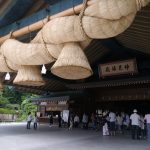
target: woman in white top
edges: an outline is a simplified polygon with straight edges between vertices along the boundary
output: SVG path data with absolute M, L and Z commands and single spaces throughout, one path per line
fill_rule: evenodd
M 31 121 L 32 121 L 32 117 L 31 112 L 28 113 L 27 122 L 27 129 L 30 129 Z

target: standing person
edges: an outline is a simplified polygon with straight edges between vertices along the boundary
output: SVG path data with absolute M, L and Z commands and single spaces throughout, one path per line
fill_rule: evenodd
M 150 143 L 150 113 L 148 114 L 146 114 L 144 119 L 146 120 L 147 126 L 147 139 Z
M 51 114 L 52 115 L 48 115 L 49 119 L 49 127 L 52 127 L 53 121 L 53 115 Z
M 121 116 L 123 120 L 122 123 L 122 134 L 125 134 L 126 128 L 126 117 L 124 112 L 121 112 Z
M 79 116 L 77 115 L 75 115 L 74 120 L 74 124 L 75 128 L 78 128 L 79 124 L 80 120 L 79 122 Z
M 140 138 L 143 139 L 145 138 L 145 124 L 143 115 L 140 115 Z
M 58 116 L 58 118 L 59 128 L 61 128 L 62 119 L 61 116 L 61 112 Z
M 27 122 L 27 129 L 30 129 L 31 121 L 32 121 L 32 117 L 31 112 L 28 113 Z
M 103 134 L 103 136 L 109 135 L 108 125 L 106 119 L 105 121 L 102 128 Z
M 35 114 L 33 122 L 34 120 L 34 129 L 36 130 L 37 129 L 37 125 L 38 119 L 36 112 Z
M 116 134 L 115 129 L 116 115 L 115 113 L 111 111 L 109 114 L 110 121 L 109 119 L 110 123 L 110 134 L 111 136 L 115 136 Z
M 130 122 L 130 118 L 128 114 L 127 113 L 123 113 L 123 126 L 122 124 L 123 133 L 124 135 L 125 131 L 127 131 L 129 128 Z
M 53 115 L 50 115 L 50 123 L 49 121 L 50 124 L 50 128 L 53 124 Z
M 130 123 L 130 118 L 128 114 L 127 113 L 125 115 L 126 119 L 125 120 L 126 128 L 128 131 Z
M 139 139 L 139 131 L 140 121 L 140 117 L 137 113 L 137 111 L 135 108 L 133 111 L 133 115 L 132 113 L 130 117 L 131 123 L 132 128 L 131 126 L 131 128 L 132 132 L 131 130 L 132 134 L 132 139 L 136 139 L 134 138 Z
M 122 133 L 122 129 L 121 129 L 123 121 L 123 119 L 121 115 L 119 113 L 116 118 L 117 129 L 119 133 Z
M 69 130 L 72 130 L 73 128 L 73 116 L 70 116 L 69 123 Z
M 92 125 L 92 129 L 94 129 L 95 131 L 96 127 L 96 117 L 94 113 L 92 113 L 91 117 Z
M 84 112 L 82 120 L 83 125 L 83 129 L 88 129 L 88 117 Z

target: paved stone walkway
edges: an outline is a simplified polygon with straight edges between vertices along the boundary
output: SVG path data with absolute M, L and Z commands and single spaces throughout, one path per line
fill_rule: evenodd
M 29 130 L 25 129 L 25 124 L 17 124 L 13 123 L 15 124 L 0 124 L 0 150 L 150 150 L 150 145 L 147 141 L 141 140 L 136 141 L 132 140 L 131 140 L 129 136 L 103 137 L 100 132 L 96 132 L 91 130 L 86 131 L 81 129 L 75 129 L 71 131 L 69 131 L 65 129 L 59 129 L 55 127 L 50 128 L 47 126 L 41 125 L 39 129 L 36 131 L 32 130 L 34 129 Z

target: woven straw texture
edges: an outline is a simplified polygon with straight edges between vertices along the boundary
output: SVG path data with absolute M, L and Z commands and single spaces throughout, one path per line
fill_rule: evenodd
M 64 43 L 60 44 L 52 44 L 47 41 L 49 40 L 44 41 L 43 35 L 40 30 L 35 37 L 31 42 L 32 43 L 40 43 L 45 44 L 49 52 L 52 56 L 53 57 L 56 59 L 58 59 L 58 57 L 64 45 Z M 86 40 L 80 42 L 80 45 L 82 49 L 84 49 L 89 45 L 92 40 L 93 39 L 87 38 L 86 39 Z M 49 46 L 53 48 L 49 48 L 48 44 L 49 45 L 50 43 L 51 46 Z M 46 43 L 47 42 L 49 43 Z
M 113 20 L 117 20 L 121 18 L 121 17 L 128 16 L 129 14 L 137 12 L 137 10 L 139 6 L 137 6 L 136 0 L 96 0 L 98 1 L 93 0 L 93 4 L 87 7 L 85 11 L 85 16 L 89 16 L 105 19 Z
M 84 36 L 87 35 L 89 38 L 100 39 L 113 37 L 121 33 L 127 29 L 131 24 L 133 21 L 137 11 L 148 4 L 150 0 L 92 0 L 93 4 L 89 6 L 85 9 L 85 13 L 83 19 L 82 24 L 80 23 L 81 21 L 79 17 L 77 16 L 70 16 L 57 18 L 52 20 L 47 23 L 39 33 L 35 39 L 39 41 L 42 41 L 41 34 L 42 32 L 45 43 L 49 43 L 58 44 L 68 42 L 84 41 L 88 37 Z M 95 31 L 99 31 L 100 32 L 95 32 Z
M 68 42 L 70 42 L 84 41 L 88 38 L 83 35 L 85 34 L 80 34 L 83 32 L 81 28 L 80 29 L 80 25 L 78 22 L 78 16 L 69 16 L 67 17 L 63 17 L 54 19 L 49 22 L 43 27 L 42 31 L 44 36 L 43 37 L 45 42 L 48 43 L 58 44 Z M 83 29 L 85 33 L 89 38 L 98 39 L 109 38 L 117 35 L 121 33 L 127 29 L 130 26 L 134 19 L 135 15 L 135 13 L 133 13 L 131 14 L 123 17 L 117 20 L 112 20 L 94 17 L 92 17 L 84 16 L 82 21 Z M 41 41 L 39 37 L 40 37 L 40 35 L 39 33 L 37 40 Z M 96 30 L 100 32 L 93 32 L 93 30 Z M 116 30 L 116 26 L 117 28 L 119 30 Z M 115 29 L 115 33 L 114 31 Z
M 21 85 L 32 86 L 41 86 L 45 84 L 45 83 L 42 78 L 41 75 L 40 69 L 39 66 L 20 66 L 19 70 L 18 71 L 17 75 L 13 82 L 15 84 Z
M 79 43 L 66 43 L 58 59 L 52 67 L 51 70 L 52 73 L 62 78 L 67 79 L 72 79 L 76 80 L 77 79 L 81 79 L 89 77 L 91 74 L 92 76 L 92 71 L 87 59 L 83 51 L 79 45 Z
M 6 62 L 10 69 L 11 68 L 13 71 L 14 72 L 18 71 L 18 70 L 20 66 L 20 65 L 15 64 L 10 61 L 11 60 L 6 59 Z
M 92 39 L 101 39 L 113 37 L 125 31 L 132 23 L 134 19 L 136 14 L 140 9 L 148 4 L 150 0 L 91 0 L 92 4 L 93 5 L 87 6 L 87 1 L 85 0 L 84 3 L 83 8 L 78 16 L 76 15 L 57 18 L 51 20 L 40 30 L 35 38 L 30 43 L 26 44 L 13 39 L 9 39 L 4 42 L 1 47 L 0 64 L 0 72 L 10 72 L 18 70 L 18 73 L 14 81 L 15 84 L 35 86 L 40 86 L 44 84 L 41 75 L 40 70 L 38 65 L 45 64 L 49 64 L 57 59 L 57 60 L 51 69 L 52 73 L 62 78 L 69 79 L 82 79 L 88 77 L 92 75 L 92 71 L 87 59 L 83 51 L 84 48 L 88 46 Z
M 39 31 L 35 37 L 31 42 L 32 43 L 37 43 L 44 44 L 50 54 L 53 58 L 57 59 L 64 45 L 65 44 L 58 44 L 46 43 L 46 41 L 44 41 L 44 37 L 41 31 Z
M 48 49 L 49 53 L 55 58 L 57 59 L 64 45 L 64 43 L 60 44 L 53 44 L 47 41 L 50 41 L 48 40 L 45 41 L 43 38 L 43 34 L 42 36 L 41 31 L 39 31 L 35 37 L 31 42 L 32 43 L 45 43 L 47 47 L 48 44 L 50 44 L 50 45 L 55 47 L 55 49 Z M 84 49 L 89 45 L 92 40 L 91 38 L 86 38 L 86 40 L 82 41 L 79 42 L 82 49 Z M 44 38 L 48 37 L 44 35 Z
M 109 21 L 106 19 L 101 19 L 90 17 L 83 17 L 83 26 L 87 35 L 92 38 L 97 39 L 103 39 L 113 37 L 121 33 L 130 26 L 134 19 L 135 15 L 136 14 L 130 14 L 129 16 L 123 17 L 118 21 L 119 20 Z
M 42 31 L 44 36 L 43 37 L 45 42 L 47 43 L 51 43 L 58 44 L 67 42 L 78 41 L 83 41 L 87 39 L 85 37 L 82 33 L 81 35 L 82 29 L 79 23 L 79 17 L 77 16 L 69 16 L 67 17 L 62 17 L 54 19 L 50 21 L 43 27 Z
M 49 44 L 46 48 L 44 44 L 25 44 L 13 39 L 8 39 L 2 44 L 1 49 L 2 52 L 5 57 L 12 62 L 19 65 L 38 65 L 50 63 L 54 61 L 54 59 L 50 54 L 47 49 L 54 49 L 56 48 L 50 45 Z
M 0 58 L 0 72 L 13 72 L 13 70 L 9 67 L 8 66 L 5 59 L 3 55 L 1 53 Z

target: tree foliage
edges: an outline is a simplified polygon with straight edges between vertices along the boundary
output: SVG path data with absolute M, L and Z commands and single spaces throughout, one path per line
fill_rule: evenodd
M 10 103 L 13 104 L 21 104 L 21 96 L 24 94 L 21 92 L 19 92 L 15 90 L 12 86 L 5 86 L 3 93 L 2 92 L 3 97 L 7 98 Z
M 16 111 L 11 109 L 5 108 L 0 108 L 0 114 L 15 114 L 16 112 Z
M 38 96 L 30 93 L 25 93 L 17 91 L 12 87 L 10 86 L 5 86 L 4 90 L 2 91 L 4 92 L 0 92 L 0 104 L 1 110 L 0 108 L 0 113 L 12 113 L 19 112 L 19 116 L 24 119 L 26 118 L 28 113 L 31 112 L 33 113 L 37 111 L 37 106 L 33 104 L 32 105 L 31 98 L 34 97 Z
M 8 103 L 9 105 L 9 101 L 5 96 L 4 98 L 2 92 L 0 92 L 0 107 L 5 107 Z
M 20 114 L 20 118 L 22 119 L 26 119 L 28 115 L 29 112 L 33 113 L 31 114 L 35 114 L 35 113 L 37 110 L 37 106 L 32 103 L 30 99 L 34 96 L 32 95 L 31 97 L 23 100 L 21 104 Z

